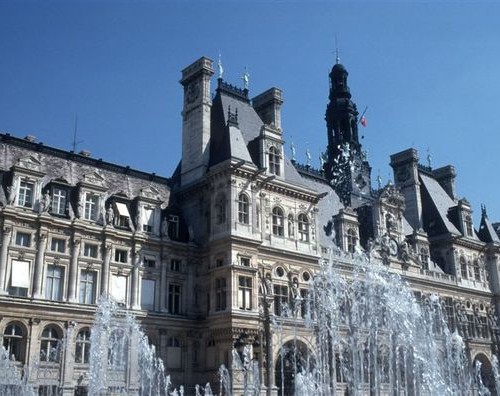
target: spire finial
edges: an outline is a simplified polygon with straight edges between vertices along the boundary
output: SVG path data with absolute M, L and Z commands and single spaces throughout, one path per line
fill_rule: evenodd
M 222 79 L 224 70 L 223 69 L 221 58 L 221 54 L 219 51 L 218 60 L 218 64 L 217 62 L 218 68 L 218 78 L 221 79 Z
M 248 90 L 249 86 L 249 80 L 250 74 L 249 74 L 246 66 L 245 65 L 244 72 L 244 73 L 242 77 L 243 82 L 244 86 L 245 87 L 243 88 Z
M 488 216 L 487 217 L 487 212 L 485 204 L 481 204 L 481 208 L 482 216 L 483 218 L 487 218 Z
M 339 51 L 338 46 L 338 42 L 337 33 L 335 33 L 335 44 L 336 60 L 336 64 L 339 64 L 340 62 Z

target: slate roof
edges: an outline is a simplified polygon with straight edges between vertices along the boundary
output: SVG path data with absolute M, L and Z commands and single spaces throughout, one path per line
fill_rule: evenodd
M 219 87 L 215 96 L 212 107 L 211 142 L 211 153 L 210 166 L 230 157 L 234 157 L 247 160 L 250 156 L 255 164 L 260 168 L 260 164 L 257 161 L 258 154 L 254 152 L 259 148 L 254 144 L 259 136 L 264 123 L 253 107 L 248 99 L 238 94 L 224 88 Z M 284 180 L 289 183 L 302 187 L 307 187 L 302 178 L 288 158 L 285 155 L 284 162 Z M 235 132 L 231 135 L 224 132 L 228 122 L 228 116 L 229 110 L 234 114 L 237 110 L 238 128 L 246 147 L 240 144 L 239 140 L 239 135 Z
M 484 242 L 492 243 L 500 243 L 500 239 L 492 224 L 490 222 L 487 216 L 483 214 L 481 220 L 481 222 L 478 234 L 480 239 Z
M 456 204 L 436 180 L 420 172 L 419 176 L 422 184 L 428 193 L 433 204 L 439 216 L 442 223 L 445 227 L 447 232 L 456 235 L 463 235 L 448 218 L 448 213 L 450 209 L 456 205 Z
M 318 225 L 317 236 L 320 245 L 326 247 L 332 247 L 335 245 L 334 238 L 335 237 L 333 227 L 332 217 L 338 214 L 340 210 L 344 208 L 338 196 L 331 186 L 327 184 L 310 178 L 302 177 L 302 182 L 308 187 L 320 193 L 327 193 L 327 195 L 319 200 L 317 207 L 319 208 L 316 216 Z

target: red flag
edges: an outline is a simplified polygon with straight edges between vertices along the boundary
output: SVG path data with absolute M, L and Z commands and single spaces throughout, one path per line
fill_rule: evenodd
M 366 122 L 366 117 L 363 115 L 360 122 L 363 127 L 366 127 L 367 121 Z

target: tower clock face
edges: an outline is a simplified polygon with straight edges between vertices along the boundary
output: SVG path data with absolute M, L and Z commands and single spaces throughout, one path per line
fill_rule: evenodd
M 389 243 L 389 248 L 391 255 L 395 256 L 396 255 L 398 250 L 398 246 L 397 242 L 393 239 L 391 239 Z
M 199 83 L 196 81 L 194 81 L 188 85 L 186 93 L 186 100 L 188 104 L 194 103 L 197 98 L 198 98 L 200 89 L 199 87 Z

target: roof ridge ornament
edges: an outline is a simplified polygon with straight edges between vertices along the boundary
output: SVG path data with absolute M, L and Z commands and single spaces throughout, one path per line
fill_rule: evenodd
M 222 79 L 223 77 L 223 72 L 224 72 L 221 59 L 221 53 L 219 52 L 217 65 L 218 67 L 218 79 Z
M 488 219 L 487 213 L 486 206 L 485 204 L 481 204 L 481 209 L 482 217 L 486 219 L 487 217 Z
M 249 82 L 250 74 L 249 74 L 246 66 L 245 66 L 243 75 L 241 77 L 243 81 L 244 89 L 247 90 L 249 89 Z

